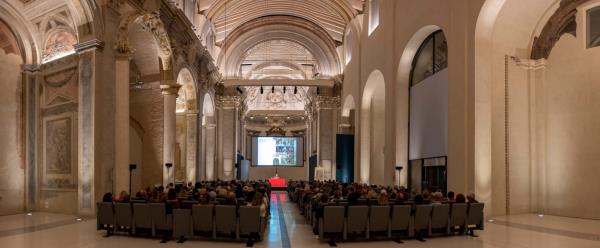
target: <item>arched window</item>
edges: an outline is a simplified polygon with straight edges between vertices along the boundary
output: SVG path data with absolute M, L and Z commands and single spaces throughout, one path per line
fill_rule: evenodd
M 352 59 L 352 49 L 353 45 L 352 34 L 349 30 L 345 35 L 344 47 L 345 51 L 345 60 L 346 66 Z
M 447 41 L 442 31 L 440 30 L 427 37 L 419 49 L 413 61 L 410 77 L 410 85 L 413 86 L 419 83 L 429 77 L 447 68 L 448 66 L 448 52 Z
M 379 26 L 380 2 L 380 0 L 369 0 L 369 35 Z
M 596 47 L 600 46 L 600 6 L 588 10 L 587 15 L 587 47 L 590 48 Z

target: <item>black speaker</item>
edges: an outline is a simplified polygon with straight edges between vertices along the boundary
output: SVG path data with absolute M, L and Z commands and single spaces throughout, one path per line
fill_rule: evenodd
M 165 166 L 168 168 L 170 168 L 174 165 L 171 163 L 166 163 Z
M 137 167 L 137 165 L 135 164 L 130 164 L 129 167 L 130 170 L 135 170 Z

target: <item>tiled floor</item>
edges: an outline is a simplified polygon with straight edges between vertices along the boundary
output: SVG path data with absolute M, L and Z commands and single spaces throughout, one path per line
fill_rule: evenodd
M 392 241 L 352 242 L 338 242 L 339 247 L 375 247 L 379 248 L 394 247 L 456 247 L 473 248 L 477 247 L 504 248 L 512 248 L 539 247 L 548 248 L 561 247 L 596 248 L 600 247 L 600 221 L 584 220 L 550 216 L 540 217 L 536 215 L 519 215 L 508 217 L 496 218 L 493 223 L 486 223 L 486 230 L 479 233 L 479 238 L 461 236 L 433 238 L 424 243 L 410 240 L 403 244 L 398 244 Z M 50 248 L 89 247 L 126 248 L 139 247 L 245 247 L 245 242 L 222 242 L 191 240 L 183 244 L 177 244 L 173 241 L 166 244 L 160 244 L 158 239 L 140 238 L 116 235 L 108 238 L 101 237 L 105 232 L 95 231 L 95 219 L 78 221 L 75 216 L 41 213 L 35 213 L 31 216 L 24 215 L 0 216 L 0 247 L 39 247 Z M 274 193 L 272 197 L 271 222 L 263 241 L 255 244 L 255 247 L 328 247 L 327 243 L 321 242 L 313 235 L 308 225 L 298 213 L 296 206 L 289 202 L 285 193 Z

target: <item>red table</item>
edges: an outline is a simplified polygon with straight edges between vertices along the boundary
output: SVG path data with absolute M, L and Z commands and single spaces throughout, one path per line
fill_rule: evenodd
M 286 180 L 283 178 L 278 177 L 277 175 L 269 179 L 269 183 L 271 184 L 271 187 L 282 188 L 287 187 Z

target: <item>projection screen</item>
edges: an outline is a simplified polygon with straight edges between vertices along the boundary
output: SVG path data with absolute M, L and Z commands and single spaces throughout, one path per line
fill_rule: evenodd
M 252 137 L 252 166 L 279 166 L 284 167 L 303 166 L 303 139 L 300 137 Z

